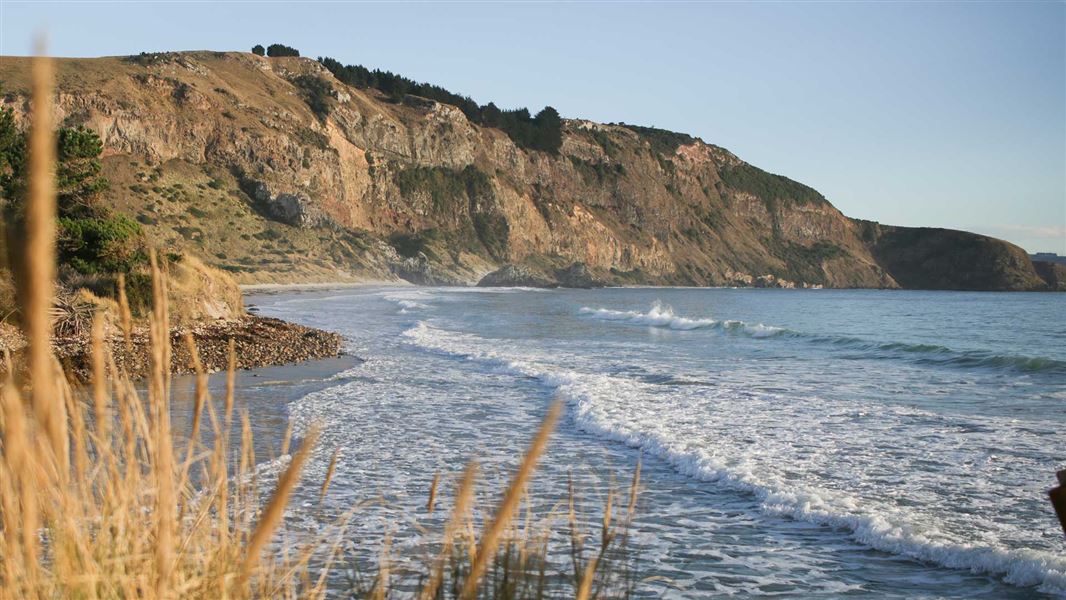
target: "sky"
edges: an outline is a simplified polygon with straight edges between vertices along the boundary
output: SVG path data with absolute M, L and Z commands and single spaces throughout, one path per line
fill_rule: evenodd
M 749 163 L 815 187 L 847 215 L 889 224 L 964 229 L 1007 239 L 1029 250 L 1066 253 L 1066 2 L 577 2 L 61 2 L 0 0 L 0 55 L 28 55 L 35 32 L 45 31 L 52 55 L 86 57 L 172 50 L 247 50 L 254 44 L 282 43 L 298 48 L 305 57 L 330 56 L 344 62 L 386 69 L 503 107 L 554 107 L 565 117 L 655 126 L 688 133 L 727 148 Z

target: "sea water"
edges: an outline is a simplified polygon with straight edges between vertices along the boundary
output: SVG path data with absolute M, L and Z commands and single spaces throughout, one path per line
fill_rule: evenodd
M 571 475 L 593 508 L 612 486 L 623 488 L 640 458 L 644 479 L 633 533 L 643 596 L 685 598 L 747 595 L 1002 598 L 1054 597 L 1066 594 L 1066 540 L 1046 496 L 1058 468 L 1066 468 L 1066 295 L 888 291 L 629 288 L 570 290 L 367 287 L 315 292 L 260 294 L 247 299 L 264 314 L 340 332 L 358 362 L 301 393 L 279 392 L 278 402 L 299 433 L 317 422 L 323 433 L 288 518 L 293 527 L 320 528 L 357 506 L 345 547 L 354 561 L 374 554 L 388 535 L 393 553 L 418 559 L 434 523 L 422 518 L 431 480 L 437 471 L 450 483 L 473 456 L 482 465 L 481 501 L 492 503 L 554 398 L 563 399 L 567 410 L 532 485 L 531 494 L 549 504 L 563 497 Z M 320 503 L 319 488 L 334 450 L 338 461 L 330 492 Z

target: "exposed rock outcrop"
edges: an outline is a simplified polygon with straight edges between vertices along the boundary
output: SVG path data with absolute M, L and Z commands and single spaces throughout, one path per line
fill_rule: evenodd
M 558 287 L 587 289 L 601 287 L 608 285 L 601 279 L 596 277 L 584 263 L 576 262 L 565 268 L 555 269 L 551 276 L 529 267 L 518 265 L 508 264 L 486 275 L 476 284 L 480 287 L 523 287 L 554 288 Z
M 577 262 L 564 269 L 556 270 L 555 275 L 559 285 L 562 287 L 587 289 L 592 288 L 603 287 L 607 284 L 595 277 L 584 263 Z
M 1034 261 L 1033 263 L 1037 273 L 1043 280 L 1050 291 L 1066 291 L 1066 264 L 1056 262 L 1040 261 Z
M 526 267 L 508 264 L 486 275 L 476 283 L 478 287 L 522 287 L 553 288 L 559 286 L 558 282 L 552 280 L 541 274 L 537 273 Z

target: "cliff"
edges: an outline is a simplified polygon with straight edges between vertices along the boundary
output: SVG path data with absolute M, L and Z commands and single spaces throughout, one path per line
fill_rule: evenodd
M 1056 283 L 1049 272 L 1048 278 L 1043 278 L 1026 252 L 1018 247 L 998 239 L 966 232 L 934 228 L 914 228 L 886 226 L 865 222 L 864 237 L 869 241 L 873 255 L 903 288 L 996 291 L 1055 289 Z
M 1047 287 L 1022 249 L 1002 241 L 962 232 L 889 227 L 848 219 L 812 188 L 753 167 L 724 149 L 679 133 L 566 119 L 559 153 L 524 150 L 498 129 L 472 124 L 459 108 L 413 96 L 397 99 L 343 84 L 317 62 L 304 58 L 265 58 L 244 53 L 182 52 L 140 56 L 58 60 L 58 118 L 66 126 L 84 125 L 98 132 L 104 141 L 104 171 L 112 183 L 108 198 L 115 208 L 138 220 L 153 240 L 194 254 L 246 283 L 400 278 L 428 284 L 472 284 L 504 264 L 522 265 L 523 272 L 551 274 L 581 262 L 596 281 L 610 283 L 976 289 L 1043 289 Z M 4 102 L 23 119 L 27 109 L 29 59 L 5 57 L 0 66 Z

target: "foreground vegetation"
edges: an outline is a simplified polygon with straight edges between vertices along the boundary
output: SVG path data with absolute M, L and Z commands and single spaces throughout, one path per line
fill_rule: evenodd
M 52 309 L 55 292 L 56 239 L 55 146 L 50 115 L 51 79 L 48 62 L 37 59 L 34 70 L 34 110 L 28 139 L 27 192 L 21 224 L 24 231 L 17 290 L 27 347 L 27 378 L 17 381 L 8 355 L 0 393 L 0 598 L 318 598 L 334 591 L 346 523 L 357 516 L 349 511 L 318 535 L 295 539 L 282 527 L 285 509 L 315 448 L 317 432 L 313 427 L 293 451 L 288 433 L 278 453 L 285 459 L 279 476 L 270 485 L 257 469 L 249 414 L 236 412 L 233 345 L 225 393 L 220 403 L 211 397 L 193 339 L 186 340 L 196 376 L 195 400 L 187 435 L 178 436 L 171 420 L 169 280 L 154 252 L 148 252 L 152 304 L 146 317 L 151 343 L 151 368 L 142 390 L 117 366 L 104 341 L 116 327 L 128 339 L 132 317 L 124 286 L 118 286 L 118 316 L 98 311 L 92 319 L 90 384 L 83 388 L 70 384 L 52 354 Z M 626 541 L 639 490 L 639 465 L 630 488 L 624 514 L 613 508 L 614 494 L 607 497 L 597 543 L 585 533 L 575 512 L 572 490 L 564 518 L 568 525 L 564 548 L 555 547 L 552 517 L 539 529 L 517 518 L 530 480 L 563 408 L 554 404 L 497 506 L 486 514 L 483 527 L 475 529 L 476 462 L 466 467 L 456 487 L 451 514 L 442 532 L 426 532 L 437 552 L 416 574 L 391 572 L 387 547 L 372 576 L 349 590 L 350 595 L 378 598 L 403 595 L 424 598 L 539 598 L 551 594 L 583 599 L 627 596 L 634 585 Z M 554 573 L 551 557 L 561 554 L 571 557 L 565 574 Z M 430 489 L 426 512 L 434 511 L 440 476 Z M 322 497 L 329 493 L 333 462 L 320 486 Z

